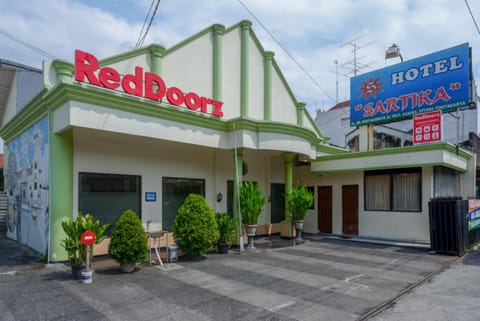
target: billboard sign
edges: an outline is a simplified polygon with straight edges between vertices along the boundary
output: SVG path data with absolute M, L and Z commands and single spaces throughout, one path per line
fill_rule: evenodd
M 480 228 L 480 200 L 478 199 L 469 199 L 468 202 L 468 213 L 467 217 L 468 227 L 468 231 L 475 229 Z
M 411 118 L 416 114 L 438 110 L 448 112 L 458 108 L 466 107 L 471 100 L 470 95 L 470 78 L 471 72 L 469 48 L 468 42 L 460 45 L 384 68 L 360 75 L 352 78 L 350 83 L 351 93 L 350 112 L 351 126 L 359 126 L 371 123 L 382 123 Z
M 442 131 L 442 123 L 441 110 L 436 111 L 414 115 L 413 120 L 413 143 L 418 144 L 429 143 L 441 141 Z

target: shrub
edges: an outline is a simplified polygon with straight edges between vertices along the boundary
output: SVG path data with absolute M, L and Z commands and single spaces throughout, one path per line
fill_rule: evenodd
M 148 255 L 147 236 L 142 225 L 141 221 L 136 213 L 131 210 L 126 210 L 115 224 L 111 237 L 111 241 L 108 252 L 111 257 L 117 262 L 121 264 L 126 263 L 137 263 L 146 260 Z
M 194 256 L 206 253 L 219 239 L 219 233 L 213 209 L 207 203 L 203 196 L 196 194 L 190 194 L 178 210 L 178 214 L 174 220 L 173 231 L 174 237 L 176 242 L 182 251 L 189 256 Z
M 265 203 L 265 199 L 256 183 L 244 181 L 240 188 L 240 204 L 242 219 L 242 223 L 246 225 L 255 225 L 258 223 L 258 219 L 261 213 L 263 207 Z
M 288 193 L 286 198 L 287 202 L 287 209 L 291 212 L 293 220 L 303 220 L 307 214 L 307 210 L 312 206 L 314 199 L 314 194 L 304 187 L 294 187 L 289 194 Z
M 219 234 L 219 238 L 218 243 L 223 244 L 231 245 L 231 242 L 234 234 L 236 230 L 236 224 L 234 219 L 229 216 L 228 215 L 228 214 L 224 212 L 219 212 L 221 213 L 216 213 L 215 216 L 218 227 Z

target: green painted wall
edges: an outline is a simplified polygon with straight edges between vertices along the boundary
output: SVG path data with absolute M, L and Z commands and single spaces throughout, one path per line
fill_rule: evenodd
M 60 245 L 64 235 L 61 223 L 63 219 L 72 218 L 73 206 L 73 134 L 72 130 L 68 130 L 60 134 L 53 134 L 53 114 L 50 112 L 50 140 L 51 146 L 50 167 L 50 240 L 49 261 L 57 261 L 67 259 L 65 250 Z

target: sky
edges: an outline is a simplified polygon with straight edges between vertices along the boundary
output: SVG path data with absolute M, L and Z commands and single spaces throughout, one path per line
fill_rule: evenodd
M 168 48 L 215 23 L 223 24 L 227 28 L 243 20 L 250 20 L 254 31 L 266 51 L 275 51 L 275 59 L 298 101 L 307 102 L 307 108 L 314 118 L 317 109 L 325 110 L 331 107 L 338 101 L 349 99 L 349 82 L 354 73 L 354 50 L 359 74 L 367 72 L 400 62 L 399 58 L 385 59 L 385 51 L 394 43 L 399 45 L 404 61 L 468 42 L 472 48 L 474 77 L 480 82 L 480 34 L 470 14 L 465 0 L 294 0 L 161 0 L 144 44 L 158 43 Z M 43 60 L 51 59 L 31 48 L 38 48 L 57 58 L 73 61 L 74 49 L 80 49 L 90 52 L 100 59 L 131 50 L 135 47 L 152 0 L 36 0 L 22 1 L 0 0 L 0 58 L 40 68 Z M 480 0 L 467 0 L 475 20 L 480 24 Z

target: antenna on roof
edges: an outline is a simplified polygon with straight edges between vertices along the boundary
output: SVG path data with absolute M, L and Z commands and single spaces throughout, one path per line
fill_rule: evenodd
M 353 64 L 353 73 L 355 77 L 360 69 L 362 69 L 367 67 L 371 67 L 369 66 L 375 62 L 371 62 L 366 64 L 364 64 L 358 61 L 361 59 L 366 57 L 365 56 L 359 57 L 357 57 L 357 51 L 361 49 L 366 47 L 375 42 L 376 41 L 372 41 L 362 45 L 358 45 L 357 42 L 360 39 L 364 37 L 364 35 L 363 35 L 348 41 L 340 46 L 340 48 L 342 48 L 348 45 L 352 46 L 353 48 L 352 52 L 353 54 L 353 60 L 347 62 L 339 66 L 342 67 L 349 64 Z

